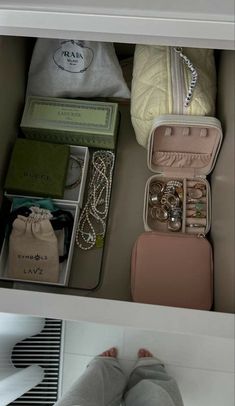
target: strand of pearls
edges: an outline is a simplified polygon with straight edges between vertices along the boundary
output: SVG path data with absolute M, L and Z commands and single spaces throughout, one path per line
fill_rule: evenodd
M 106 220 L 108 213 L 111 190 L 113 169 L 115 157 L 113 153 L 109 151 L 105 151 L 101 150 L 94 153 L 92 157 L 92 170 L 88 191 L 87 200 L 80 216 L 77 227 L 76 234 L 76 242 L 80 249 L 84 250 L 88 250 L 94 247 L 97 242 L 97 237 L 101 241 L 103 241 L 106 228 Z
M 183 54 L 182 50 L 183 49 L 178 47 L 173 49 L 177 52 L 184 62 L 191 72 L 192 78 L 191 76 L 191 81 L 189 87 L 185 100 L 184 105 L 186 107 L 188 107 L 191 102 L 191 100 L 193 96 L 193 92 L 196 86 L 198 78 L 198 73 L 196 69 L 193 64 L 187 56 Z

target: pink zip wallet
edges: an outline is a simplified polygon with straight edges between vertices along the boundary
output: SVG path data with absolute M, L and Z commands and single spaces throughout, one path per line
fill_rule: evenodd
M 213 270 L 212 249 L 210 243 L 206 238 L 198 236 L 180 233 L 176 234 L 153 232 L 145 232 L 139 236 L 133 248 L 131 266 L 131 289 L 132 297 L 135 302 L 205 310 L 211 310 L 213 299 Z

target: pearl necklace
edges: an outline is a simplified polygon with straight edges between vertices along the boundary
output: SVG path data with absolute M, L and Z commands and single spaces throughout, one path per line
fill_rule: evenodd
M 115 155 L 111 152 L 101 150 L 94 153 L 92 157 L 92 163 L 91 178 L 88 189 L 87 200 L 80 216 L 77 227 L 76 236 L 76 244 L 83 250 L 88 250 L 94 247 L 95 245 L 102 246 L 106 228 L 106 220 L 108 213 L 111 189 Z

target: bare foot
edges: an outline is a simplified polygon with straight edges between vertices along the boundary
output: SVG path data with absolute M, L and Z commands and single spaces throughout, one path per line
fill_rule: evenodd
M 149 351 L 145 349 L 141 348 L 142 349 L 139 349 L 138 353 L 138 357 L 140 358 L 153 357 L 153 354 Z
M 113 347 L 109 349 L 100 354 L 100 356 L 104 357 L 108 357 L 115 358 L 117 357 L 117 349 L 114 347 Z

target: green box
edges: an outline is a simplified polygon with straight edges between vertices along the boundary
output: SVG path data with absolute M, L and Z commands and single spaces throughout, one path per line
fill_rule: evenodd
M 65 184 L 70 151 L 69 146 L 65 145 L 52 144 L 50 143 L 18 138 L 13 149 L 4 188 L 8 193 L 14 193 L 26 195 L 49 197 L 59 198 L 63 198 Z
M 30 96 L 27 99 L 21 123 L 21 127 L 24 134 L 28 138 L 57 143 L 63 143 L 97 148 L 114 149 L 116 142 L 119 116 L 117 103 L 65 99 L 44 97 L 36 97 Z

